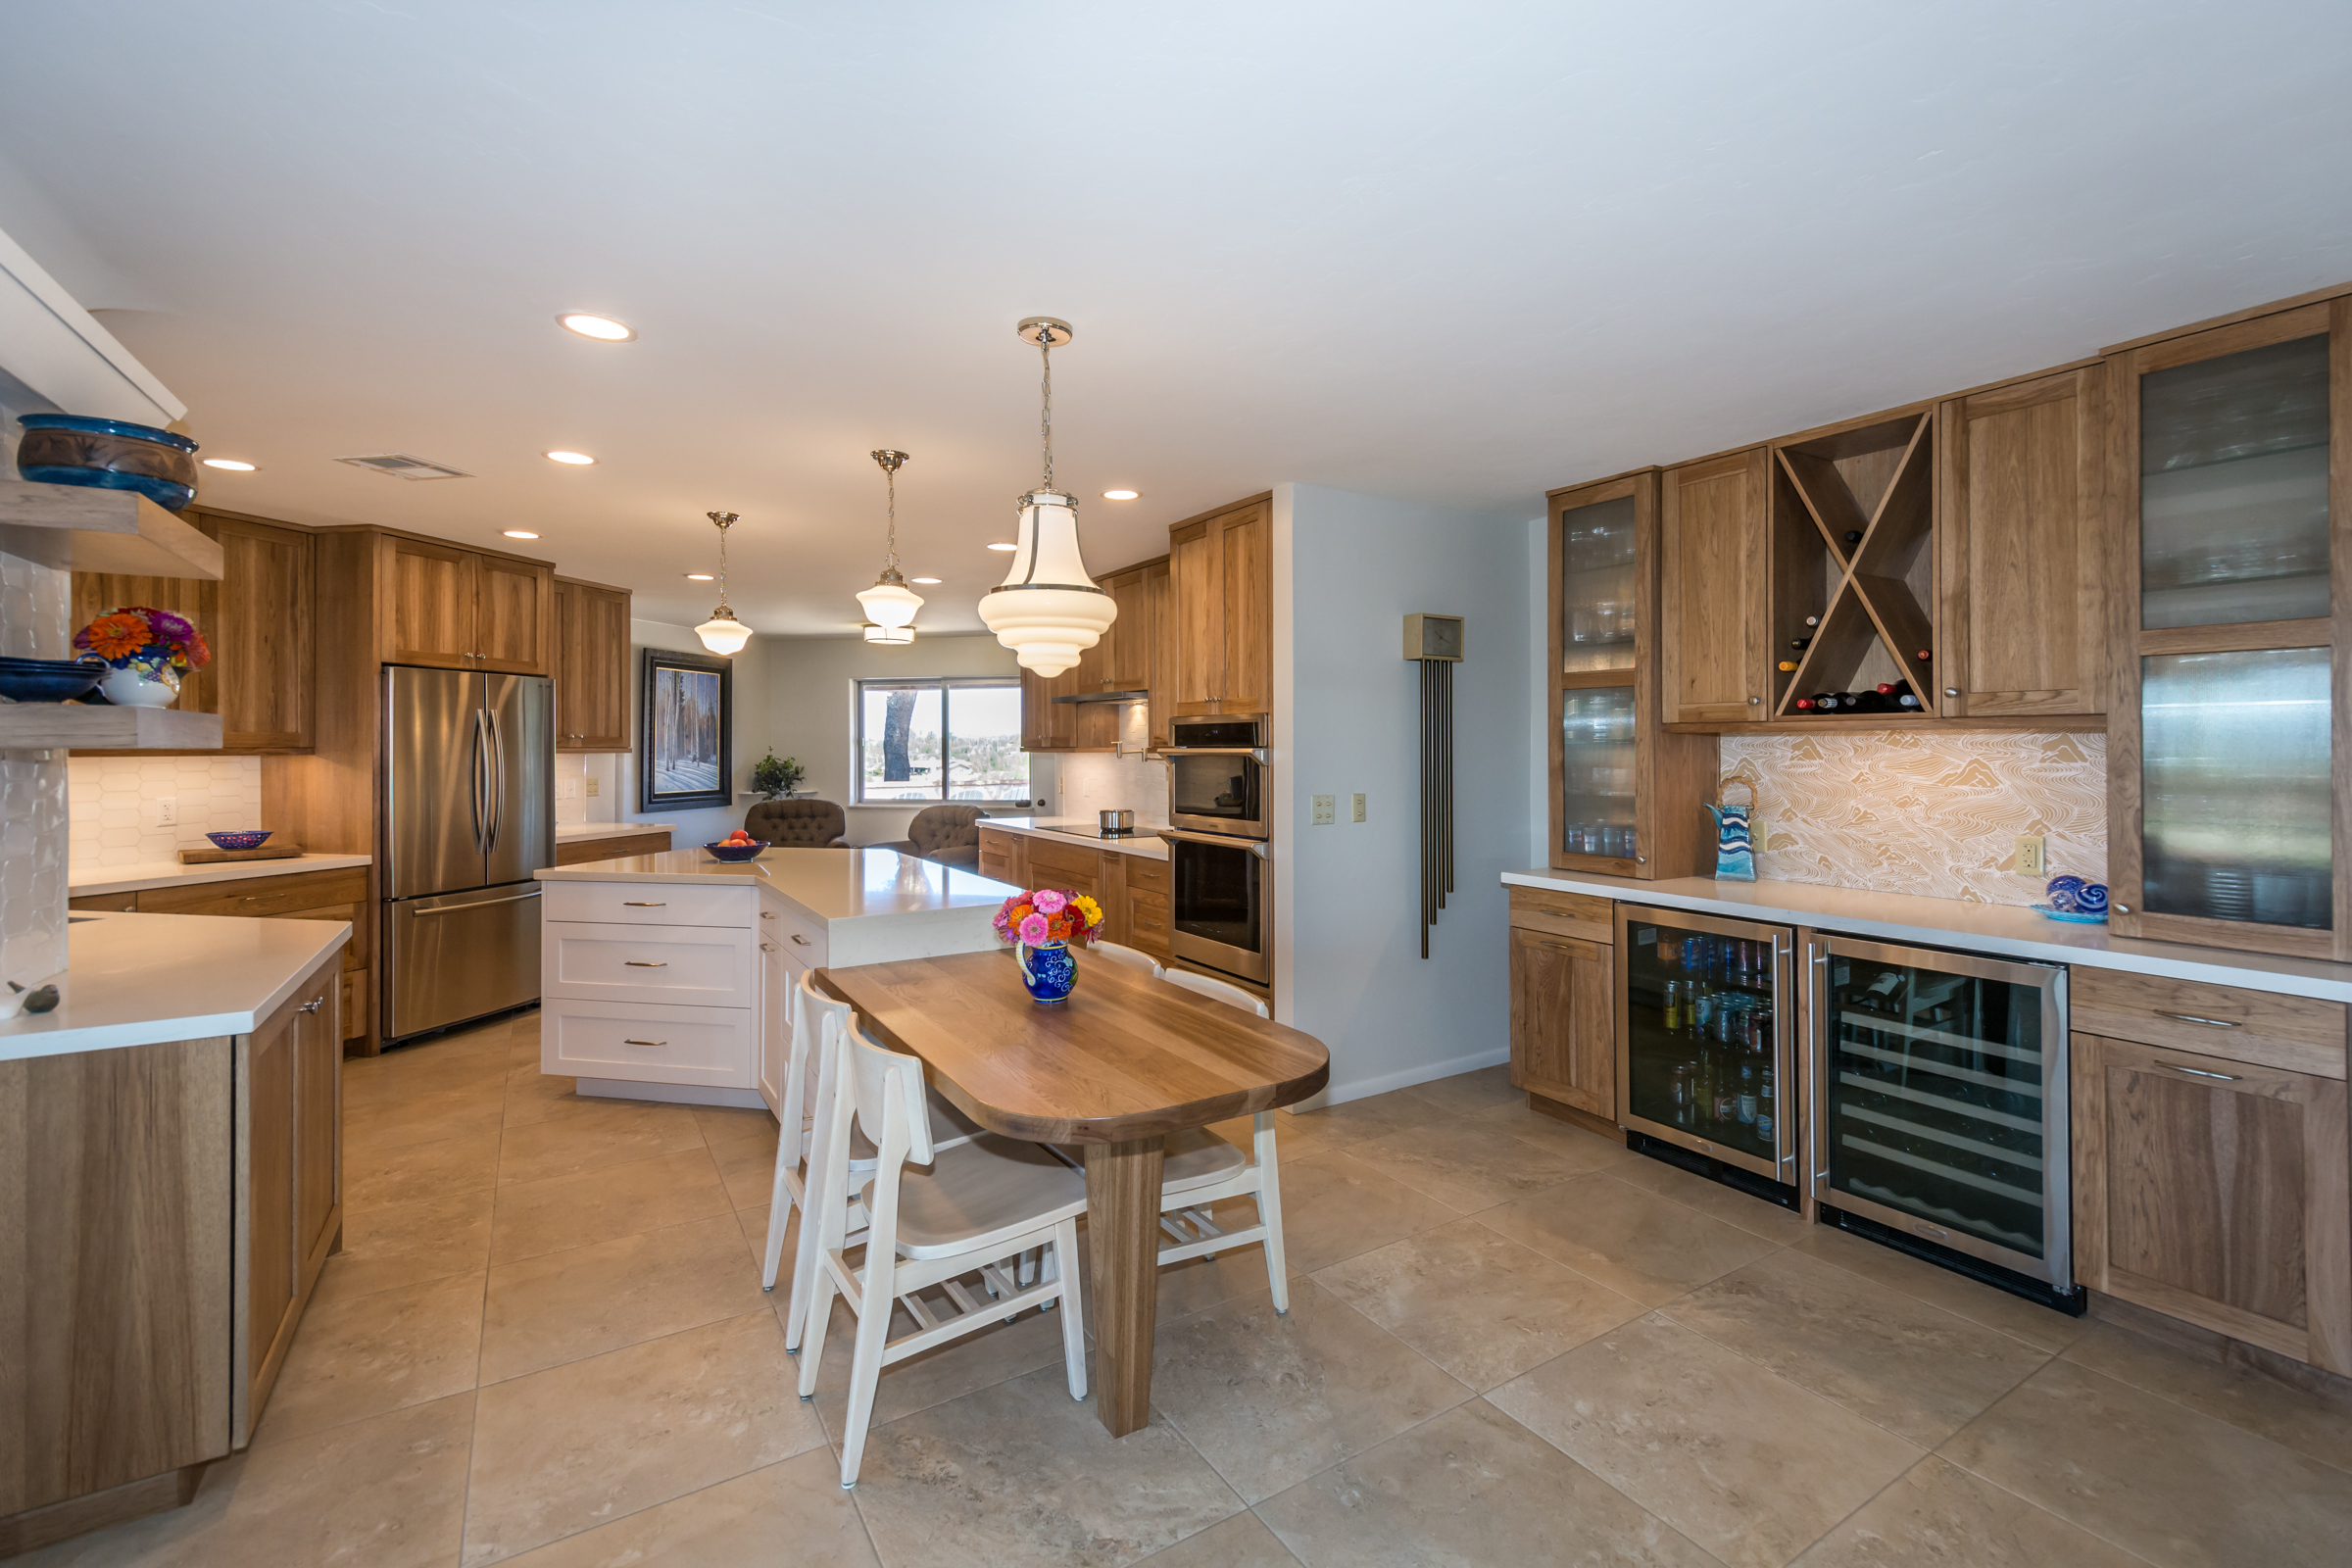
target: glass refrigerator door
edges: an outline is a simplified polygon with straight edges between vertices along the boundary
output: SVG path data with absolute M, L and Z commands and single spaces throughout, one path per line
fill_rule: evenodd
M 1792 1017 L 1788 1009 L 1792 934 L 1786 928 L 1620 905 L 1618 933 L 1623 976 L 1620 1000 L 1621 1090 L 1625 1124 L 1776 1181 L 1795 1184 Z
M 1825 936 L 1812 941 L 1817 1199 L 2064 1289 L 2071 1287 L 2062 969 L 1963 956 Z

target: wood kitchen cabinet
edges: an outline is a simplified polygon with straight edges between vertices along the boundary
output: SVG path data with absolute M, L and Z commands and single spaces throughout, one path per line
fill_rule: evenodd
M 1075 689 L 1076 666 L 1050 678 L 1024 668 L 1021 673 L 1023 750 L 1030 752 L 1075 750 L 1077 745 L 1077 705 L 1055 703 L 1053 699 Z
M 1138 949 L 1165 962 L 1170 956 L 1168 864 L 1164 859 L 1077 843 L 1060 844 L 983 825 L 979 829 L 978 869 L 982 875 L 1019 887 L 1053 886 L 1095 897 L 1104 909 L 1103 939 Z
M 538 674 L 554 673 L 556 640 L 555 585 L 552 567 L 516 557 L 468 550 L 426 539 L 386 532 L 377 534 L 378 652 L 381 662 Z
M 1264 494 L 1172 527 L 1170 562 L 1176 630 L 1176 713 L 1263 713 L 1271 710 L 1271 499 Z
M 2108 532 L 2105 514 L 2106 368 L 2095 365 L 1947 400 L 1936 411 L 1939 502 L 1937 710 L 1947 716 L 2084 714 L 2105 712 L 2108 661 Z
M 630 592 L 559 576 L 553 580 L 557 626 L 556 751 L 593 753 L 629 751 L 628 678 Z
M 231 1428 L 236 1447 L 249 1444 L 326 1257 L 340 1246 L 342 1203 L 340 1133 L 342 1036 L 337 969 L 331 961 L 312 971 L 279 1008 L 237 1044 L 238 1077 L 251 1087 L 239 1105 L 237 1150 L 239 1190 L 237 1260 L 244 1312 L 230 1348 L 235 1375 Z
M 984 877 L 1025 888 L 1026 866 L 1023 853 L 1026 837 L 1002 829 L 993 829 L 983 824 L 978 829 L 978 854 L 977 868 Z
M 1768 556 L 1771 453 L 1763 447 L 1664 471 L 1659 529 L 1661 704 L 1667 720 L 1693 724 L 1763 720 L 1772 662 Z
M 223 571 L 220 581 L 74 572 L 72 578 L 72 620 L 76 629 L 109 610 L 136 604 L 171 611 L 192 619 L 212 647 L 213 662 L 185 679 L 175 706 L 185 711 L 218 712 L 222 718 L 222 745 L 215 755 L 272 755 L 307 751 L 313 746 L 315 546 L 310 532 L 265 521 L 191 508 L 186 519 L 222 546 Z
M 1608 900 L 1515 886 L 1510 891 L 1510 1080 L 1514 1087 L 1613 1127 L 1617 1117 L 1617 1053 L 1611 1002 L 1613 978 L 1612 907 Z
M 1104 574 L 1099 582 L 1119 609 L 1117 617 L 1096 646 L 1083 652 L 1077 664 L 1052 678 L 1022 671 L 1022 728 L 1024 751 L 1111 752 L 1118 747 L 1125 704 L 1056 702 L 1056 698 L 1110 691 L 1149 690 L 1151 745 L 1165 745 L 1166 715 L 1173 703 L 1176 630 L 1171 611 L 1167 558 L 1159 558 Z

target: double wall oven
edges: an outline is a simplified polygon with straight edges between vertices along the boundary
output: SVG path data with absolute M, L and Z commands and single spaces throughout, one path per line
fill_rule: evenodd
M 1170 851 L 1170 948 L 1175 956 L 1262 985 L 1271 982 L 1270 864 L 1267 858 L 1271 800 L 1265 715 L 1203 715 L 1173 718 L 1170 739 L 1162 754 L 1168 774 L 1170 827 L 1160 832 Z

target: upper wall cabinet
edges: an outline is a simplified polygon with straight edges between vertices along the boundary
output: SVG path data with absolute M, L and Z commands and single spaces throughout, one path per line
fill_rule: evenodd
M 2107 710 L 2108 651 L 2105 489 L 2105 366 L 2095 366 L 1944 401 L 1936 411 L 1942 496 L 1939 553 L 1940 711 L 1953 716 L 2089 714 Z
M 76 628 L 115 607 L 145 605 L 185 614 L 198 625 L 214 651 L 213 663 L 187 679 L 175 706 L 183 710 L 220 713 L 222 720 L 222 754 L 260 755 L 307 751 L 313 744 L 314 590 L 315 543 L 308 531 L 191 509 L 186 519 L 222 547 L 223 572 L 219 581 L 79 572 L 72 574 L 73 617 Z
M 2118 571 L 2110 633 L 2120 658 L 2110 728 L 2110 866 L 2116 933 L 2320 957 L 2352 958 L 2352 887 L 2339 847 L 2352 837 L 2352 795 L 2334 760 L 2352 754 L 2352 716 L 2341 697 L 2352 641 L 2352 595 L 2333 596 L 2352 555 L 2352 297 L 2342 297 L 2117 351 L 2108 362 L 2114 409 L 2109 473 Z
M 1176 525 L 1169 534 L 1176 627 L 1176 713 L 1263 713 L 1271 710 L 1271 504 L 1267 495 Z
M 557 707 L 558 720 L 556 750 L 577 752 L 620 752 L 629 750 L 627 698 L 630 643 L 629 613 L 631 595 L 626 591 L 560 577 L 554 583 L 558 631 Z
M 1669 721 L 1702 723 L 1741 722 L 1765 717 L 1769 649 L 1769 588 L 1767 567 L 1769 452 L 1760 448 L 1665 471 L 1660 526 L 1660 661 L 1663 710 Z
M 378 656 L 383 662 L 541 674 L 554 672 L 556 622 L 553 569 L 541 564 L 387 533 L 377 536 L 381 613 Z

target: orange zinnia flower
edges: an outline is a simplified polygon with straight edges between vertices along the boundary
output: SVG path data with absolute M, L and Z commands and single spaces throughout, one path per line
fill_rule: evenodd
M 153 637 L 145 617 L 134 614 L 118 612 L 98 617 L 86 628 L 85 635 L 91 651 L 110 661 L 131 656 L 148 646 Z

